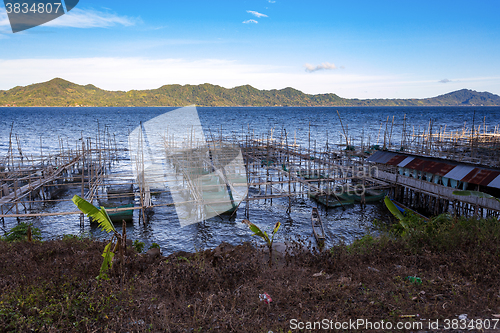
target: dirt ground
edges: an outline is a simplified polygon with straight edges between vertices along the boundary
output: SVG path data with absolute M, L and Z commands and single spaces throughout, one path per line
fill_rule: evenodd
M 267 265 L 267 254 L 248 243 L 236 246 L 223 243 L 218 248 L 195 253 L 178 252 L 167 257 L 136 253 L 129 249 L 124 261 L 115 261 L 109 280 L 97 280 L 105 243 L 77 238 L 34 243 L 22 242 L 9 243 L 0 241 L 0 331 L 5 332 L 251 332 L 319 332 L 331 329 L 335 331 L 404 331 L 408 332 L 455 331 L 480 331 L 485 327 L 500 329 L 500 257 L 496 249 L 471 250 L 467 248 L 441 252 L 426 250 L 415 253 L 396 241 L 374 242 L 360 246 L 340 245 L 321 252 L 301 249 L 299 244 L 289 247 L 289 253 L 276 256 L 272 266 Z M 407 276 L 417 276 L 422 282 L 408 280 Z M 273 301 L 262 298 L 266 293 Z

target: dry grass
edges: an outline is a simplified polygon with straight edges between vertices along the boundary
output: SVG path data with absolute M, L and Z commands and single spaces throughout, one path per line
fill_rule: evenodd
M 96 281 L 105 243 L 78 239 L 56 240 L 36 243 L 0 241 L 0 331 L 11 332 L 39 331 L 44 332 L 144 332 L 289 332 L 290 320 L 317 321 L 324 319 L 339 321 L 361 318 L 376 320 L 401 321 L 400 315 L 419 314 L 423 319 L 454 318 L 460 314 L 468 314 L 468 318 L 489 318 L 500 312 L 500 245 L 491 231 L 489 239 L 478 226 L 476 235 L 469 233 L 466 247 L 458 244 L 438 248 L 421 235 L 395 238 L 374 239 L 366 237 L 350 246 L 340 245 L 322 253 L 306 252 L 284 257 L 270 269 L 264 254 L 249 244 L 234 246 L 223 244 L 216 249 L 195 253 L 177 253 L 165 258 L 130 253 L 123 265 L 115 264 L 109 281 Z M 260 301 L 258 295 L 267 292 L 273 299 L 270 305 Z M 406 276 L 419 276 L 423 281 L 422 285 L 409 282 Z M 412 237 L 422 237 L 420 242 Z

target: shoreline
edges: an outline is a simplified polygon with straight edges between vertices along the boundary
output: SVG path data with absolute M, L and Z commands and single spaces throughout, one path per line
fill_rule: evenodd
M 394 106 L 447 105 L 451 106 L 467 104 L 473 106 L 487 105 L 491 104 L 496 106 L 500 105 L 500 96 L 486 91 L 480 92 L 464 88 L 432 97 L 414 98 L 347 98 L 341 97 L 334 93 L 325 93 L 311 94 L 289 87 L 268 90 L 255 88 L 247 84 L 228 88 L 208 83 L 193 85 L 166 84 L 154 89 L 127 90 L 107 90 L 101 89 L 92 84 L 81 85 L 59 78 L 55 78 L 48 81 L 24 86 L 19 86 L 6 90 L 0 90 L 3 96 L 1 105 L 24 103 L 43 103 L 51 99 L 63 103 L 76 105 L 97 103 L 102 104 L 150 104 L 175 103 L 180 107 L 198 102 L 200 104 L 210 105 L 214 103 L 228 105 L 253 105 L 257 104 L 273 106 L 308 105 L 340 107 L 341 106 Z
M 8 244 L 0 240 L 0 260 L 4 265 L 0 275 L 0 324 L 7 330 L 14 328 L 18 331 L 40 330 L 117 331 L 125 330 L 181 332 L 185 330 L 228 332 L 242 331 L 251 332 L 286 332 L 297 329 L 298 323 L 319 322 L 325 319 L 341 322 L 362 319 L 378 322 L 426 323 L 437 320 L 442 323 L 439 329 L 431 330 L 427 325 L 421 328 L 429 332 L 444 331 L 443 321 L 466 313 L 468 320 L 479 318 L 493 320 L 500 309 L 500 299 L 491 296 L 498 290 L 500 259 L 492 255 L 484 257 L 485 262 L 463 257 L 468 251 L 444 251 L 424 250 L 414 253 L 400 242 L 366 238 L 350 246 L 339 245 L 324 251 L 301 252 L 296 249 L 294 254 L 277 257 L 272 267 L 268 267 L 266 254 L 248 243 L 233 246 L 223 242 L 215 249 L 191 253 L 178 252 L 165 257 L 154 254 L 139 254 L 130 249 L 124 261 L 115 261 L 109 280 L 95 280 L 102 260 L 101 253 L 105 243 L 86 239 L 69 238 L 38 243 L 23 242 Z M 265 292 L 273 300 L 268 304 L 261 300 Z M 409 281 L 408 276 L 417 276 L 423 283 Z
M 478 108 L 476 107 L 485 108 L 495 108 L 500 107 L 500 103 L 499 105 L 427 105 L 417 106 L 413 105 L 405 106 L 397 106 L 393 105 L 381 106 L 368 106 L 364 105 L 358 106 L 251 106 L 244 106 L 240 105 L 232 106 L 200 106 L 196 105 L 197 108 L 437 108 L 435 107 L 444 108 Z M 181 108 L 184 106 L 0 106 L 0 108 Z

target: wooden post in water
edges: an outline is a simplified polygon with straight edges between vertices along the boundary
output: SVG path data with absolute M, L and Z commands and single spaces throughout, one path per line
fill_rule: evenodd
M 82 153 L 81 164 L 81 198 L 84 198 L 84 187 L 85 159 L 85 143 L 82 135 L 81 139 L 82 143 L 82 150 L 81 155 Z M 83 226 L 84 224 L 84 215 L 82 212 L 80 215 L 80 225 Z
M 390 133 L 389 138 L 389 149 L 391 148 L 392 144 L 392 137 L 394 122 L 395 117 L 393 114 L 392 120 Z
M 17 178 L 15 179 L 14 180 L 14 196 L 15 200 L 16 214 L 19 214 L 18 203 L 17 196 L 18 182 Z M 19 222 L 19 217 L 18 220 Z
M 287 213 L 290 214 L 291 212 L 291 177 L 290 158 L 290 148 L 288 144 L 287 134 L 285 129 L 285 135 L 286 153 L 286 158 L 285 163 L 286 169 L 288 173 L 288 199 L 289 203 Z
M 387 116 L 386 125 L 384 133 L 384 138 L 383 149 L 384 151 L 387 147 L 387 136 L 388 124 L 389 116 Z

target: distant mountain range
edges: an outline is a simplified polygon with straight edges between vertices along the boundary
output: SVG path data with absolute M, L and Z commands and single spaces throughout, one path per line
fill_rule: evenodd
M 240 86 L 230 89 L 211 84 L 191 85 L 165 85 L 157 89 L 147 90 L 113 91 L 107 91 L 92 85 L 79 85 L 59 78 L 55 78 L 47 82 L 29 85 L 24 87 L 19 86 L 5 91 L 0 90 L 0 106 L 184 106 L 194 104 L 198 106 L 465 106 L 482 105 L 487 106 L 500 105 L 500 96 L 487 92 L 477 92 L 472 90 L 464 89 L 431 98 L 419 99 L 346 99 L 332 93 L 311 95 L 292 88 L 286 88 L 279 90 L 259 90 L 249 85 Z

